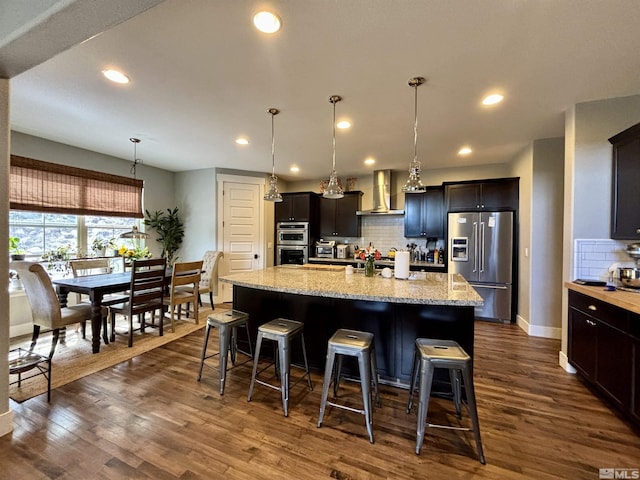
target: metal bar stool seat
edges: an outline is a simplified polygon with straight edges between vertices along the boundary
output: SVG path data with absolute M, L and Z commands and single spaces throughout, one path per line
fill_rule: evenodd
M 450 340 L 443 340 L 420 338 L 415 340 L 415 352 L 407 412 L 410 413 L 413 403 L 413 396 L 419 382 L 419 398 L 416 445 L 416 454 L 420 454 L 424 438 L 425 427 L 431 427 L 467 431 L 473 430 L 480 462 L 484 464 L 486 463 L 482 447 L 473 380 L 471 358 L 460 346 L 457 342 Z M 440 425 L 432 424 L 427 422 L 428 407 L 435 368 L 444 368 L 449 370 L 452 387 L 453 399 L 458 420 L 461 420 L 461 404 L 464 404 L 471 418 L 472 428 Z M 462 394 L 460 375 L 461 373 L 466 396 L 466 402 Z
M 249 332 L 248 324 L 249 314 L 235 310 L 218 312 L 208 315 L 198 378 L 200 382 L 202 375 L 203 367 L 206 360 L 215 356 L 219 356 L 219 362 L 218 366 L 220 395 L 224 394 L 226 378 L 226 372 L 232 368 L 245 364 L 253 359 L 253 355 Z M 217 353 L 206 355 L 210 332 L 212 328 L 217 328 L 219 332 L 219 348 Z M 237 328 L 244 326 L 249 340 L 249 352 L 238 349 L 237 344 Z M 248 356 L 247 360 L 238 364 L 236 362 L 236 355 L 238 351 Z M 228 358 L 230 355 L 232 366 L 228 367 Z
M 365 416 L 367 430 L 369 437 L 370 443 L 374 443 L 372 424 L 372 414 L 371 387 L 373 383 L 373 394 L 378 407 L 380 403 L 378 385 L 374 338 L 373 333 L 344 329 L 338 329 L 329 340 L 328 345 L 323 386 L 318 424 L 318 429 L 322 425 L 325 409 L 327 404 L 341 409 L 359 413 Z M 341 370 L 343 356 L 357 357 L 363 402 L 363 409 L 357 409 L 327 400 L 330 385 L 333 383 L 334 397 L 337 397 L 337 393 L 341 376 Z M 339 359 L 335 366 L 336 355 Z
M 296 381 L 297 382 L 306 377 L 309 390 L 313 390 L 308 365 L 303 332 L 304 324 L 297 321 L 281 318 L 277 318 L 260 326 L 258 330 L 252 376 L 247 401 L 251 401 L 253 391 L 255 383 L 277 390 L 281 392 L 284 416 L 288 416 L 290 381 L 290 367 L 293 366 L 304 370 L 305 374 Z M 277 342 L 276 360 L 258 371 L 260 352 L 263 339 Z M 303 367 L 291 363 L 291 340 L 296 337 L 300 337 L 304 363 Z M 276 367 L 276 375 L 280 374 L 280 386 L 274 385 L 260 379 L 259 375 L 274 363 Z

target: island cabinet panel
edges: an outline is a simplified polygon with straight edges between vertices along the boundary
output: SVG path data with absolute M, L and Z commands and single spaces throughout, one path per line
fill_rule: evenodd
M 249 313 L 251 340 L 254 345 L 258 326 L 280 316 L 303 322 L 305 326 L 304 332 L 310 368 L 320 372 L 324 370 L 328 340 L 339 327 L 372 332 L 375 336 L 376 360 L 380 379 L 389 383 L 407 386 L 410 380 L 415 340 L 418 336 L 456 340 L 473 357 L 474 306 L 454 306 L 384 302 L 284 293 L 242 286 L 233 285 L 233 308 Z M 300 348 L 293 345 L 292 359 L 296 364 L 302 361 Z M 347 373 L 355 370 L 355 364 L 346 361 L 344 365 Z M 448 383 L 448 377 L 443 377 L 441 382 Z
M 612 204 L 611 221 L 611 239 L 634 240 L 640 239 L 640 210 L 638 206 L 640 202 L 640 158 L 640 124 L 637 124 L 609 139 L 613 146 Z
M 570 364 L 574 366 L 582 377 L 599 390 L 605 399 L 624 412 L 630 413 L 632 394 L 632 381 L 634 370 L 630 319 L 633 315 L 626 310 L 577 292 L 569 290 L 568 356 Z
M 335 314 L 339 322 L 340 328 L 344 328 L 373 333 L 374 336 L 378 374 L 391 379 L 397 377 L 396 370 L 396 327 L 395 316 L 396 310 L 392 303 L 356 300 L 349 301 L 338 300 L 335 304 Z M 357 362 L 350 362 L 352 367 L 357 372 Z
M 360 217 L 356 215 L 356 211 L 361 210 L 361 202 L 362 192 L 345 192 L 344 197 L 340 199 L 331 199 L 320 197 L 320 236 L 324 238 L 337 237 L 361 237 L 361 224 Z
M 440 186 L 436 187 L 427 187 L 426 192 L 405 194 L 404 237 L 409 238 L 425 237 L 428 238 L 444 238 L 444 188 Z
M 318 209 L 318 195 L 312 192 L 300 192 L 296 193 L 282 193 L 283 202 L 275 203 L 275 222 L 297 221 L 302 222 L 313 222 L 317 221 Z
M 633 374 L 632 377 L 631 394 L 632 402 L 630 410 L 632 416 L 636 422 L 640 425 L 640 315 L 632 314 L 630 320 L 631 361 Z
M 505 178 L 503 179 L 492 179 L 477 181 L 445 184 L 445 203 L 448 212 L 479 211 L 487 211 L 518 210 L 519 196 L 519 178 Z

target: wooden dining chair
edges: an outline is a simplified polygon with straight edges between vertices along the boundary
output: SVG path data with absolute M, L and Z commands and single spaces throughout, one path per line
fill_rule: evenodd
M 128 337 L 128 346 L 132 347 L 134 330 L 144 333 L 147 326 L 158 327 L 159 335 L 163 337 L 163 323 L 162 319 L 165 308 L 163 302 L 166 284 L 165 277 L 166 261 L 163 257 L 158 259 L 136 260 L 132 262 L 129 294 L 126 302 L 110 306 L 111 324 L 112 331 L 111 340 L 115 342 L 115 318 L 117 313 L 128 317 L 129 324 Z M 140 328 L 133 329 L 133 320 L 136 315 L 140 320 Z M 156 325 L 153 320 L 156 311 L 160 311 L 160 322 Z M 151 314 L 152 323 L 147 324 L 146 319 L 147 312 Z
M 74 278 L 93 275 L 100 275 L 112 273 L 112 268 L 110 259 L 106 258 L 92 258 L 88 259 L 70 260 L 70 264 Z M 108 294 L 103 296 L 101 304 L 107 306 L 111 304 L 120 303 L 126 301 L 126 297 L 121 294 Z M 106 315 L 103 326 L 103 338 L 106 344 L 108 344 L 107 326 L 108 322 L 108 317 Z M 84 294 L 77 293 L 76 295 L 78 304 L 83 303 L 90 303 Z M 86 338 L 86 322 L 81 323 L 82 339 Z
M 169 295 L 164 302 L 169 310 L 171 321 L 172 331 L 175 331 L 174 320 L 176 308 L 178 312 L 178 319 L 180 319 L 182 313 L 180 307 L 184 304 L 188 305 L 193 305 L 193 315 L 196 324 L 199 323 L 198 314 L 198 304 L 199 284 L 201 280 L 201 276 L 203 261 L 200 260 L 191 262 L 175 262 L 173 266 Z M 187 317 L 190 313 L 188 309 L 187 313 Z
M 72 324 L 81 323 L 91 319 L 92 315 L 91 305 L 82 303 L 75 306 L 61 307 L 54 287 L 49 276 L 43 266 L 37 262 L 16 261 L 11 263 L 11 268 L 17 271 L 24 287 L 28 302 L 30 306 L 33 322 L 33 332 L 30 350 L 34 350 L 41 328 L 52 330 L 52 343 L 49 358 L 53 356 L 58 342 L 60 329 Z M 102 313 L 103 318 L 108 316 L 107 308 L 103 308 Z

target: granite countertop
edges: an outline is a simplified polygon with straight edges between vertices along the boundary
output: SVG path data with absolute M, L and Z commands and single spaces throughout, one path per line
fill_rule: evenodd
M 334 264 L 354 264 L 352 263 L 364 264 L 364 260 L 351 258 L 330 258 L 312 257 L 308 259 L 310 261 Z M 416 267 L 445 268 L 444 264 L 422 261 L 412 261 L 409 266 Z M 375 260 L 376 265 L 383 265 L 392 268 L 394 267 L 394 260 L 390 259 Z
M 244 273 L 240 273 L 221 277 L 220 281 L 240 286 L 278 292 L 339 298 L 413 304 L 465 306 L 479 306 L 483 304 L 482 298 L 467 282 L 460 274 L 416 272 L 415 279 L 405 280 L 397 280 L 393 278 L 384 278 L 379 274 L 372 277 L 365 277 L 363 273 L 347 274 L 344 270 L 336 271 L 316 270 L 297 265 L 285 265 Z
M 640 290 L 638 293 L 621 290 L 608 291 L 601 287 L 580 285 L 572 282 L 565 282 L 565 287 L 569 289 L 583 294 L 605 302 L 635 313 L 640 315 Z

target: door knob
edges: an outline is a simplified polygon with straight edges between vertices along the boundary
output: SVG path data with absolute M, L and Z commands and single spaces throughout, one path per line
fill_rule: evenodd
M 258 259 L 258 254 L 254 254 L 254 259 Z

